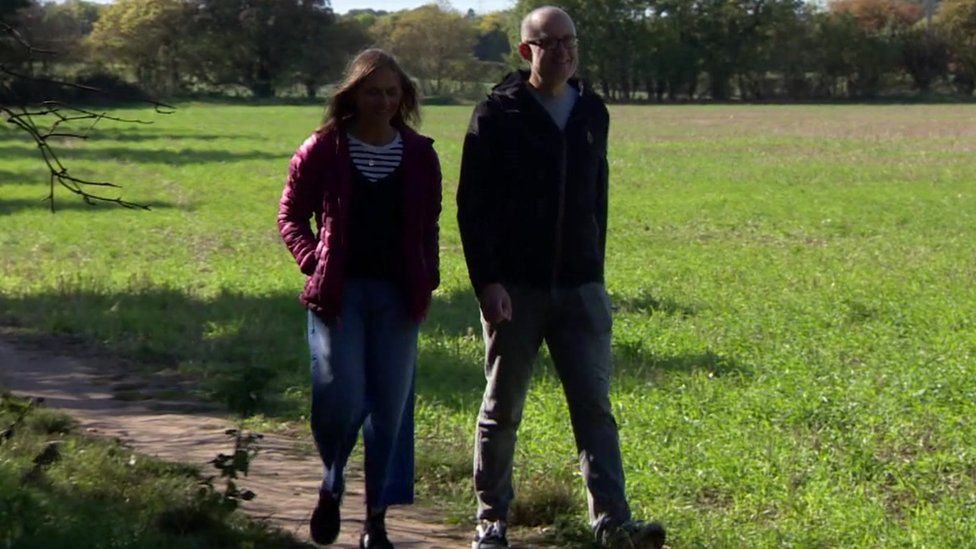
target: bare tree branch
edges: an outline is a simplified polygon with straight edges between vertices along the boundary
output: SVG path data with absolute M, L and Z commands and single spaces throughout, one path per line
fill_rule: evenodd
M 12 36 L 27 52 L 30 55 L 34 53 L 53 54 L 56 52 L 45 50 L 33 47 L 16 29 L 4 22 L 0 20 L 0 32 Z
M 110 182 L 89 180 L 72 175 L 49 142 L 52 138 L 87 139 L 96 124 L 103 120 L 137 124 L 152 124 L 151 121 L 123 118 L 71 105 L 60 101 L 28 99 L 12 104 L 0 104 L 0 112 L 7 122 L 28 134 L 37 146 L 50 175 L 48 196 L 44 199 L 49 203 L 51 211 L 55 212 L 55 191 L 59 186 L 78 196 L 87 204 L 110 203 L 129 208 L 150 210 L 149 206 L 124 200 L 119 196 L 113 197 L 94 192 L 99 188 L 122 189 L 119 185 Z M 61 88 L 70 88 L 108 97 L 112 95 L 100 89 L 75 83 L 27 75 L 11 69 L 0 62 L 0 76 L 4 75 L 15 81 L 49 84 Z M 50 54 L 54 52 L 33 47 L 16 29 L 0 20 L 0 38 L 4 34 L 12 38 L 24 50 L 29 61 L 35 53 Z M 176 109 L 168 104 L 150 99 L 138 98 L 139 102 L 152 105 L 156 114 L 171 114 Z M 71 124 L 91 121 L 82 132 L 70 131 Z M 0 80 L 0 84 L 14 94 L 8 83 Z M 52 117 L 54 121 L 44 126 Z M 131 100 L 135 98 L 115 98 Z

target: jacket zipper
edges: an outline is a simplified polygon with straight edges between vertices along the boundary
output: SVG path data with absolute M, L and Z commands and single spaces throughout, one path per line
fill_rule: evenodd
M 554 253 L 552 269 L 552 274 L 551 287 L 556 288 L 559 272 L 559 267 L 561 262 L 563 239 L 563 228 L 565 213 L 565 197 L 567 161 L 566 144 L 566 132 L 564 129 L 560 134 L 560 151 L 559 182 Z M 569 123 L 567 120 L 567 130 Z

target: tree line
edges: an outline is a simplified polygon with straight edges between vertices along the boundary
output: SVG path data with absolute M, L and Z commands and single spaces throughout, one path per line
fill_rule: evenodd
M 350 56 L 373 44 L 393 50 L 429 94 L 453 93 L 485 76 L 500 72 L 509 46 L 505 28 L 508 16 L 461 14 L 444 4 L 393 13 L 371 10 L 357 10 L 341 16 L 334 14 L 326 0 L 118 0 L 106 6 L 82 0 L 40 3 L 35 0 L 3 0 L 21 3 L 0 16 L 16 28 L 21 38 L 33 46 L 33 51 L 14 46 L 12 38 L 0 36 L 0 63 L 30 76 L 53 74 L 120 88 L 133 84 L 151 94 L 164 97 L 205 94 L 236 95 L 264 98 L 298 93 L 313 98 L 338 77 Z
M 751 99 L 870 98 L 893 92 L 929 93 L 936 87 L 971 97 L 976 79 L 976 0 L 831 0 L 827 3 L 787 0 L 566 0 L 562 5 L 575 16 L 584 51 L 583 70 L 612 99 L 631 100 L 639 96 L 651 99 Z M 546 2 L 521 0 L 516 9 L 523 11 Z
M 0 18 L 33 48 L 15 47 L 11 35 L 0 36 L 0 65 L 22 75 L 48 75 L 164 97 L 210 94 L 265 98 L 288 95 L 318 96 L 337 79 L 349 57 L 371 44 L 393 51 L 430 96 L 479 95 L 506 71 L 522 65 L 513 49 L 522 15 L 547 0 L 518 0 L 512 9 L 481 15 L 457 12 L 446 1 L 396 13 L 361 9 L 339 16 L 332 11 L 327 0 L 117 0 L 108 6 L 81 0 L 41 3 L 36 0 L 3 0 Z M 939 92 L 972 96 L 976 85 L 976 0 L 833 0 L 828 3 L 794 0 L 568 0 L 558 3 L 576 19 L 581 46 L 580 74 L 594 82 L 608 99 L 618 101 L 749 100 L 848 98 L 870 98 L 884 95 Z M 9 75 L 0 72 L 0 90 L 10 88 Z

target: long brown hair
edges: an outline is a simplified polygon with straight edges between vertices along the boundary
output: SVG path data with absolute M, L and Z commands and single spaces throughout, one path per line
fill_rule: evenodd
M 420 115 L 417 87 L 392 55 L 381 49 L 371 48 L 359 53 L 347 66 L 343 79 L 330 102 L 322 125 L 318 131 L 325 132 L 341 126 L 356 114 L 355 95 L 360 85 L 376 71 L 383 68 L 391 69 L 398 77 L 402 93 L 399 109 L 391 121 L 393 126 L 420 125 Z

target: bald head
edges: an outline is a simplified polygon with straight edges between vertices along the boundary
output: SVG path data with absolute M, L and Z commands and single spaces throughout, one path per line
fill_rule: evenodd
M 543 6 L 532 11 L 523 18 L 520 32 L 522 41 L 534 40 L 539 38 L 545 28 L 554 24 L 568 25 L 575 33 L 575 26 L 570 16 L 563 10 L 554 6 Z
M 568 80 L 577 70 L 577 41 L 575 25 L 569 15 L 561 9 L 553 6 L 544 6 L 534 10 L 523 18 L 521 29 L 521 42 L 518 47 L 519 55 L 530 63 L 530 73 L 529 84 L 539 92 L 549 95 L 558 95 L 563 91 Z

